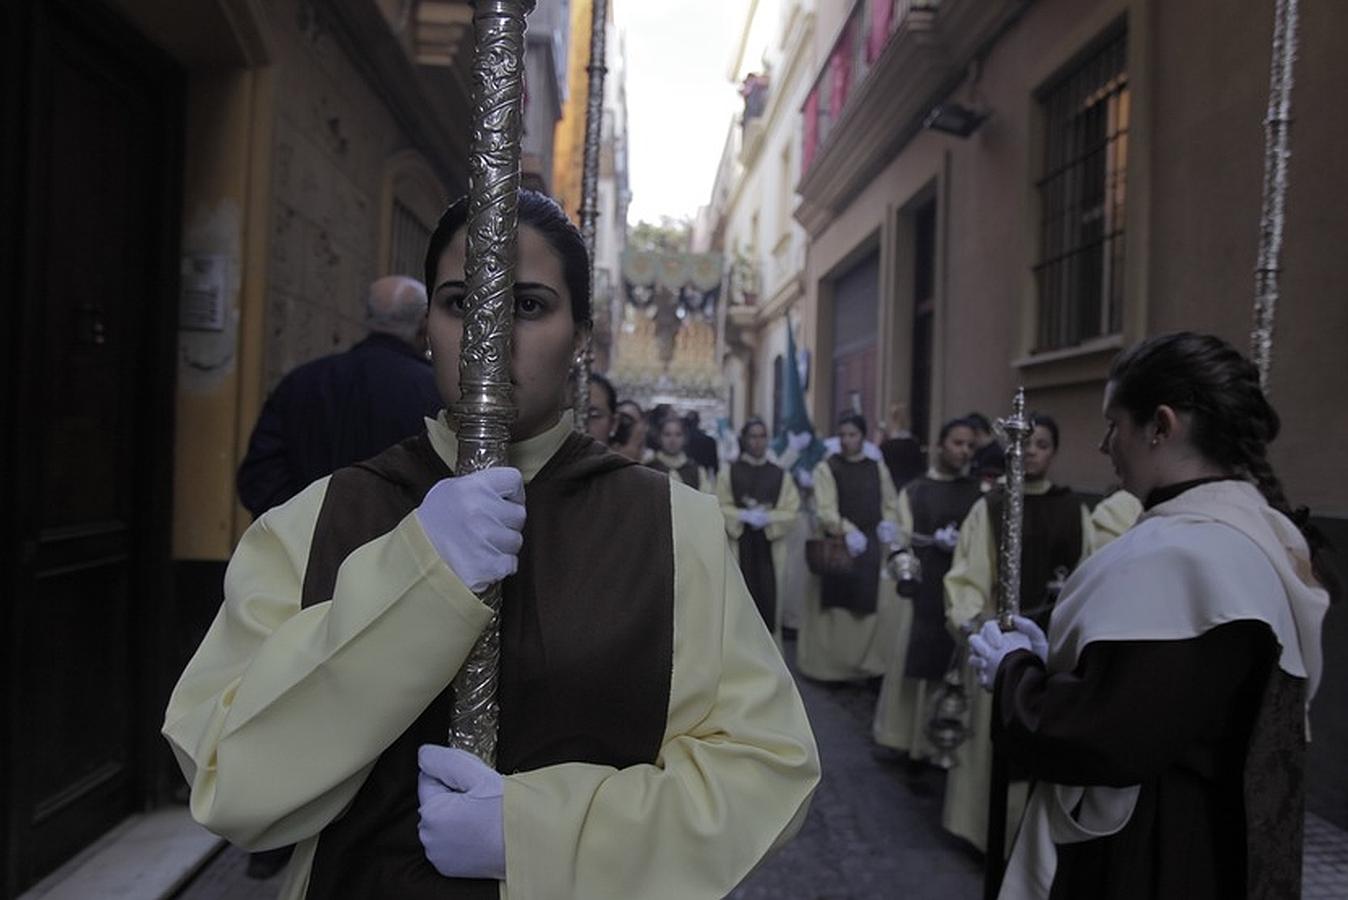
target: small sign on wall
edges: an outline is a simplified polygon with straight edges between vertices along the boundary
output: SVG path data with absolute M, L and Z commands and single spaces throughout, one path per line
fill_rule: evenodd
M 182 259 L 179 329 L 186 331 L 223 331 L 225 327 L 225 307 L 227 300 L 228 257 L 224 255 L 187 255 Z

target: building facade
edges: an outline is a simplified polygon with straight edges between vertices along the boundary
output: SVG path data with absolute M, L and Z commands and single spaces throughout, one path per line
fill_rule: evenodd
M 793 216 L 801 149 L 801 108 L 814 77 L 816 13 L 810 0 L 789 0 L 780 4 L 750 3 L 727 74 L 745 100 L 742 112 L 731 122 L 706 217 L 709 244 L 724 254 L 728 267 L 722 361 L 732 422 L 741 423 L 750 415 L 762 416 L 773 434 L 780 423 L 788 328 L 799 321 L 804 288 L 806 232 Z
M 1109 364 L 1120 349 L 1148 335 L 1180 329 L 1214 332 L 1244 348 L 1250 343 L 1274 9 L 1263 3 L 1235 10 L 1218 0 L 1174 4 L 1152 0 L 860 0 L 818 6 L 815 80 L 801 108 L 802 148 L 795 215 L 809 234 L 802 305 L 802 343 L 816 354 L 810 401 L 820 427 L 855 407 L 875 422 L 895 403 L 907 403 L 916 433 L 931 440 L 943 420 L 972 411 L 1004 415 L 1017 384 L 1027 387 L 1030 407 L 1054 414 L 1063 430 L 1053 478 L 1098 496 L 1114 478 L 1097 449 L 1102 434 L 1101 397 Z M 1348 383 L 1340 349 L 1348 333 L 1348 307 L 1339 301 L 1348 265 L 1338 246 L 1348 231 L 1348 175 L 1337 162 L 1345 127 L 1334 100 L 1348 70 L 1336 48 L 1348 31 L 1348 8 L 1323 4 L 1303 7 L 1293 106 L 1291 178 L 1271 390 L 1284 424 L 1271 456 L 1294 503 L 1308 503 L 1329 532 L 1348 533 L 1348 485 L 1335 476 L 1348 422 L 1339 412 Z M 1348 741 L 1348 668 L 1331 661 L 1315 709 L 1312 808 L 1348 826 L 1348 781 L 1331 756 Z M 1326 630 L 1326 658 L 1348 645 L 1348 624 L 1332 611 Z

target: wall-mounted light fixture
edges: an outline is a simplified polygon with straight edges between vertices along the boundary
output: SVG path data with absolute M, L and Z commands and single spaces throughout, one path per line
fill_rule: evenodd
M 923 122 L 924 128 L 945 133 L 961 138 L 967 138 L 975 132 L 990 115 L 987 111 L 973 109 L 957 102 L 947 102 L 939 104 L 932 109 Z

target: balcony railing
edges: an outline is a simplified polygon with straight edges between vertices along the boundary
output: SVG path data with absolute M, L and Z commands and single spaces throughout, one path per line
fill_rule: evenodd
M 873 65 L 908 16 L 915 14 L 929 14 L 938 4 L 938 0 L 856 0 L 802 108 L 804 120 L 803 131 L 802 175 L 809 170 L 818 149 L 823 145 L 857 87 L 862 84 Z

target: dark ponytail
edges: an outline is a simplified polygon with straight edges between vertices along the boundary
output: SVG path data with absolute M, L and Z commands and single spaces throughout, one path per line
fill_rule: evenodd
M 1308 540 L 1315 574 L 1334 599 L 1341 595 L 1341 583 L 1325 559 L 1331 545 L 1309 521 L 1309 512 L 1304 506 L 1294 511 L 1267 456 L 1267 446 L 1277 438 L 1281 427 L 1280 418 L 1261 388 L 1258 371 L 1254 364 L 1228 343 L 1218 337 L 1190 332 L 1178 332 L 1150 337 L 1122 353 L 1112 364 L 1109 379 L 1113 386 L 1113 403 L 1128 411 L 1138 426 L 1147 423 L 1161 404 L 1191 414 L 1190 437 L 1198 452 L 1215 464 L 1247 478 L 1256 485 L 1270 506 L 1294 522 Z

